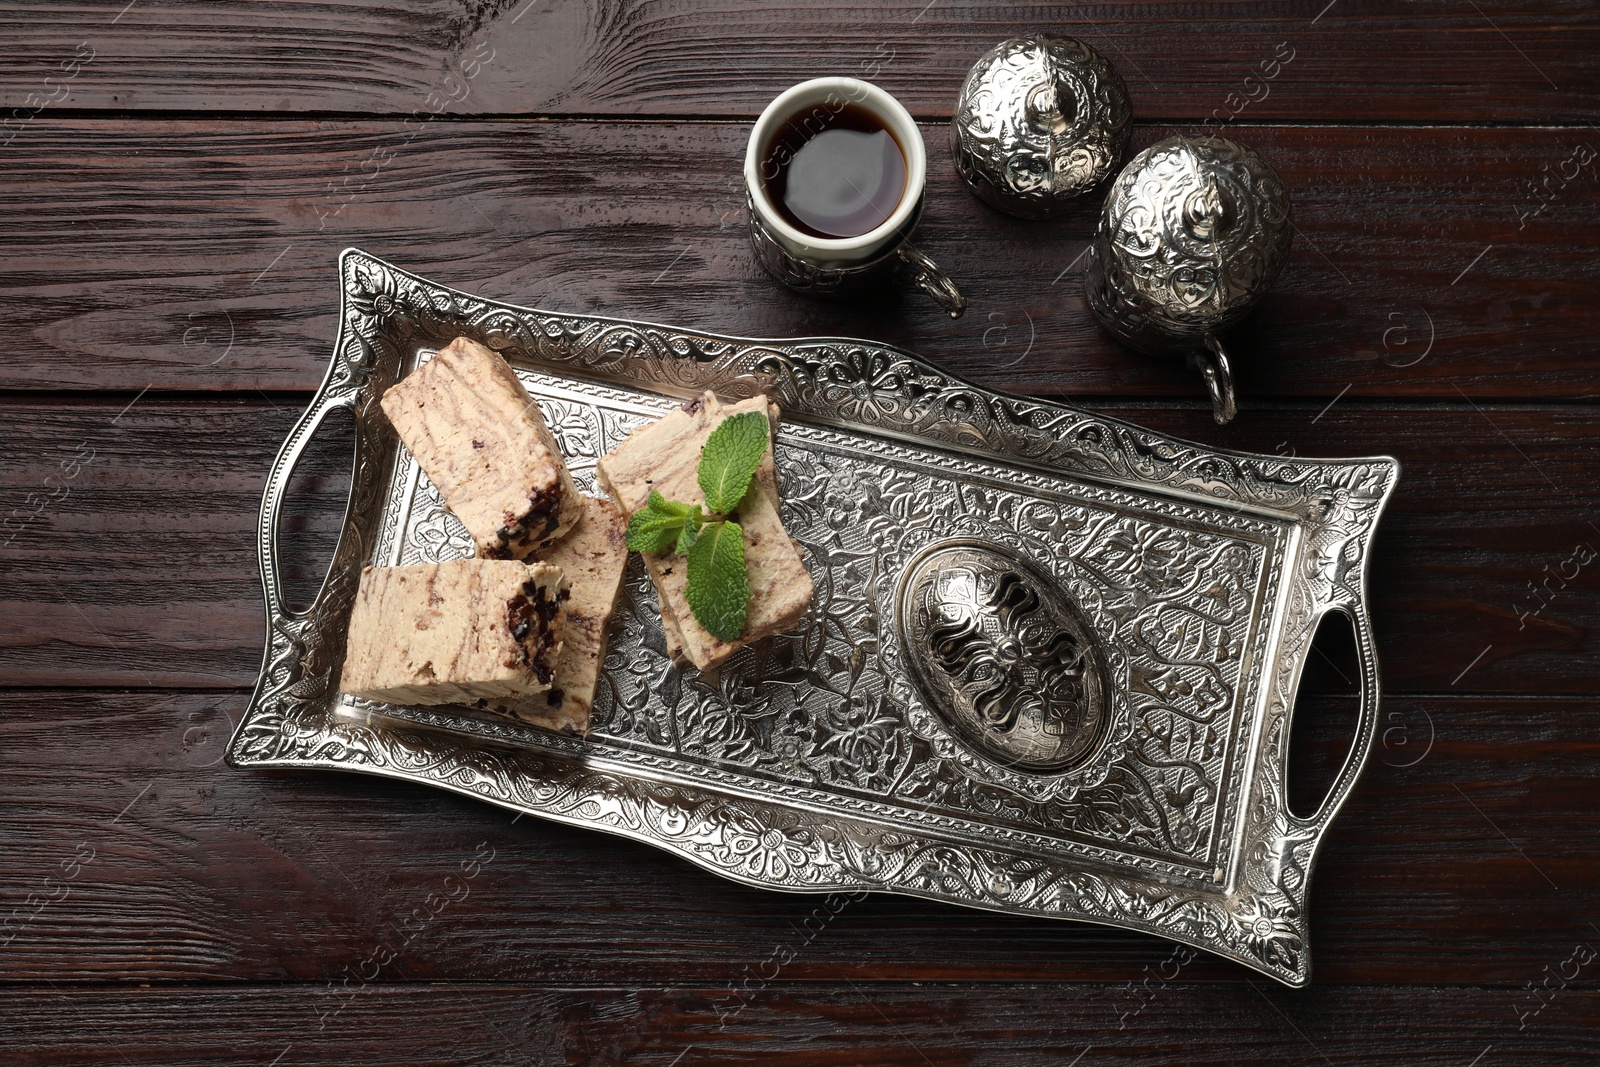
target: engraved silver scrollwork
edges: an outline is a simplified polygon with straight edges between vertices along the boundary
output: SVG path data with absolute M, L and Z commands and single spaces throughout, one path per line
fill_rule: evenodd
M 957 734 L 988 758 L 1024 771 L 1047 773 L 1070 769 L 1092 755 L 1109 727 L 1104 660 L 1093 631 L 1069 597 L 1020 558 L 990 543 L 965 540 L 935 544 L 912 561 L 901 581 L 896 619 L 910 670 L 923 695 Z
M 326 381 L 273 464 L 257 532 L 269 617 L 261 676 L 227 754 L 232 765 L 352 768 L 441 787 L 541 816 L 645 840 L 737 881 L 792 890 L 884 890 L 1028 915 L 1088 919 L 1167 936 L 1239 961 L 1291 985 L 1308 980 L 1306 904 L 1315 852 L 1359 772 L 1377 726 L 1377 669 L 1363 591 L 1371 535 L 1398 474 L 1392 459 L 1316 460 L 1244 455 L 1183 442 L 1083 410 L 984 391 L 890 346 L 841 339 L 747 340 L 648 324 L 519 308 L 445 288 L 351 249 L 342 256 L 340 329 Z M 582 740 L 456 708 L 406 708 L 353 701 L 336 693 L 346 624 L 361 566 L 444 557 L 465 549 L 457 529 L 375 408 L 383 388 L 459 333 L 503 351 L 561 433 L 578 475 L 633 427 L 706 387 L 730 397 L 770 391 L 785 410 L 777 451 L 784 521 L 816 579 L 816 603 L 796 630 L 744 650 L 713 676 L 677 669 L 666 658 L 652 587 L 635 559 L 615 617 L 590 736 Z M 1038 598 L 974 586 L 989 656 L 1076 678 L 1071 644 L 1103 656 L 1102 735 L 1045 772 L 992 756 L 953 729 L 912 677 L 916 643 L 895 624 L 899 578 L 923 551 L 955 536 L 999 549 L 990 576 L 1025 575 Z M 1296 680 L 1320 618 L 1330 609 L 1354 618 L 1362 667 L 1361 730 L 1321 812 L 1304 819 L 1287 810 L 1284 771 Z M 310 611 L 291 613 L 278 596 L 275 519 L 297 458 L 329 413 L 343 406 L 356 412 L 357 450 L 350 505 L 329 577 Z M 1083 693 L 1055 686 L 1064 703 L 1017 714 L 1071 723 Z M 1007 708 L 995 704 L 976 721 L 1008 731 Z M 1011 631 L 1046 620 L 1071 640 Z
M 951 146 L 958 172 L 977 196 L 998 209 L 1025 218 L 1044 218 L 1094 189 L 1112 175 L 1125 152 L 1131 131 L 1131 109 L 1125 84 L 1110 63 L 1097 50 L 1071 37 L 1031 34 L 1001 42 L 973 64 L 952 114 Z

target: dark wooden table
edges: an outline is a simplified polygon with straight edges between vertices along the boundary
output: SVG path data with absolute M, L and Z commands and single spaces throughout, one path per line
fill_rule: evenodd
M 0 127 L 4 547 L 0 562 L 0 1062 L 68 1064 L 1328 1064 L 1553 1065 L 1600 1059 L 1600 315 L 1599 5 L 1592 0 L 1231 0 L 1225 3 L 897 4 L 399 0 L 379 7 L 321 0 L 34 2 L 4 15 Z M 648 847 L 551 825 L 443 793 L 354 776 L 230 772 L 219 757 L 258 669 L 264 627 L 251 533 L 268 462 L 323 372 L 336 329 L 335 255 L 350 245 L 494 298 L 760 335 L 851 333 L 904 345 L 984 384 L 1074 401 L 1207 443 L 1272 453 L 1399 456 L 1405 470 L 1374 554 L 1373 591 L 1385 686 L 1385 735 L 1320 861 L 1312 897 L 1313 985 L 1297 992 L 1205 955 L 1179 967 L 1167 942 L 1093 926 L 1017 919 L 888 896 L 853 902 L 815 931 L 814 900 L 740 888 Z M 1133 93 L 1137 147 L 1218 116 L 1274 164 L 1293 193 L 1297 235 L 1281 284 L 1238 338 L 1241 417 L 1216 428 L 1189 371 L 1126 353 L 1098 332 L 1082 301 L 1082 259 L 1095 208 L 1046 225 L 1000 217 L 967 195 L 949 166 L 945 124 L 965 69 L 992 42 L 1036 27 L 1084 38 L 1114 61 Z M 964 285 L 972 310 L 954 323 L 918 296 L 831 306 L 781 292 L 758 271 L 745 236 L 738 168 L 752 117 L 789 83 L 836 72 L 873 78 L 923 120 L 932 158 L 923 246 Z M 1296 727 L 1296 773 L 1308 807 L 1346 746 L 1353 715 L 1331 638 Z M 291 533 L 312 550 L 336 527 L 347 462 L 331 452 L 302 479 Z M 474 871 L 444 911 L 417 909 L 463 869 Z

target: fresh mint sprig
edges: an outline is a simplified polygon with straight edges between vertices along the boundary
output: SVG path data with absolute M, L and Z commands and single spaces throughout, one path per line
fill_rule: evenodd
M 765 413 L 747 412 L 725 418 L 707 437 L 696 476 L 705 499 L 704 507 L 667 500 L 652 489 L 645 506 L 631 517 L 625 539 L 629 550 L 688 556 L 685 597 L 697 621 L 714 636 L 724 642 L 736 640 L 744 629 L 750 596 L 741 526 L 725 516 L 735 511 L 748 493 L 770 440 L 770 427 Z
M 626 540 L 628 549 L 643 552 L 661 553 L 675 546 L 680 546 L 687 531 L 697 530 L 702 521 L 700 507 L 665 500 L 658 491 L 651 490 L 647 504 L 632 516 L 628 525 Z M 677 548 L 678 552 L 687 551 L 687 546 Z

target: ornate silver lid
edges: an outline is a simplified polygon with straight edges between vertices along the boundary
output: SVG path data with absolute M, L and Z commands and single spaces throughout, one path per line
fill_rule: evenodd
M 1111 717 L 1104 656 L 1091 624 L 1060 585 L 1017 556 L 981 539 L 964 538 L 932 545 L 906 567 L 898 595 L 897 617 L 902 643 L 912 654 L 905 660 L 924 700 L 964 742 L 988 760 L 1037 774 L 1062 772 L 1085 764 L 1105 740 Z
M 1217 335 L 1242 319 L 1270 289 L 1286 261 L 1292 235 L 1289 197 L 1276 172 L 1253 151 L 1227 138 L 1173 136 L 1142 151 L 1121 171 L 1110 191 L 1086 262 L 1086 295 L 1090 308 L 1106 329 L 1124 343 L 1149 354 L 1187 356 L 1206 377 L 1218 423 L 1229 422 L 1235 411 L 1229 364 Z
M 957 102 L 952 123 L 952 149 L 958 171 L 977 196 L 998 209 L 1025 218 L 1042 219 L 1110 177 L 1125 151 L 1131 127 L 1131 113 L 1126 86 L 1111 64 L 1092 47 L 1069 37 L 1032 34 L 1003 41 L 983 56 L 971 69 Z

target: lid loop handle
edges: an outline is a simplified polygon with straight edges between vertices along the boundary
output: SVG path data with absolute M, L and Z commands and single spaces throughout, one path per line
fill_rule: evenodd
M 1203 375 L 1212 403 L 1214 420 L 1219 425 L 1226 425 L 1238 414 L 1229 360 L 1223 347 L 1214 334 L 1207 333 L 1204 338 L 1205 351 L 1195 351 L 1189 357 L 1189 363 Z

